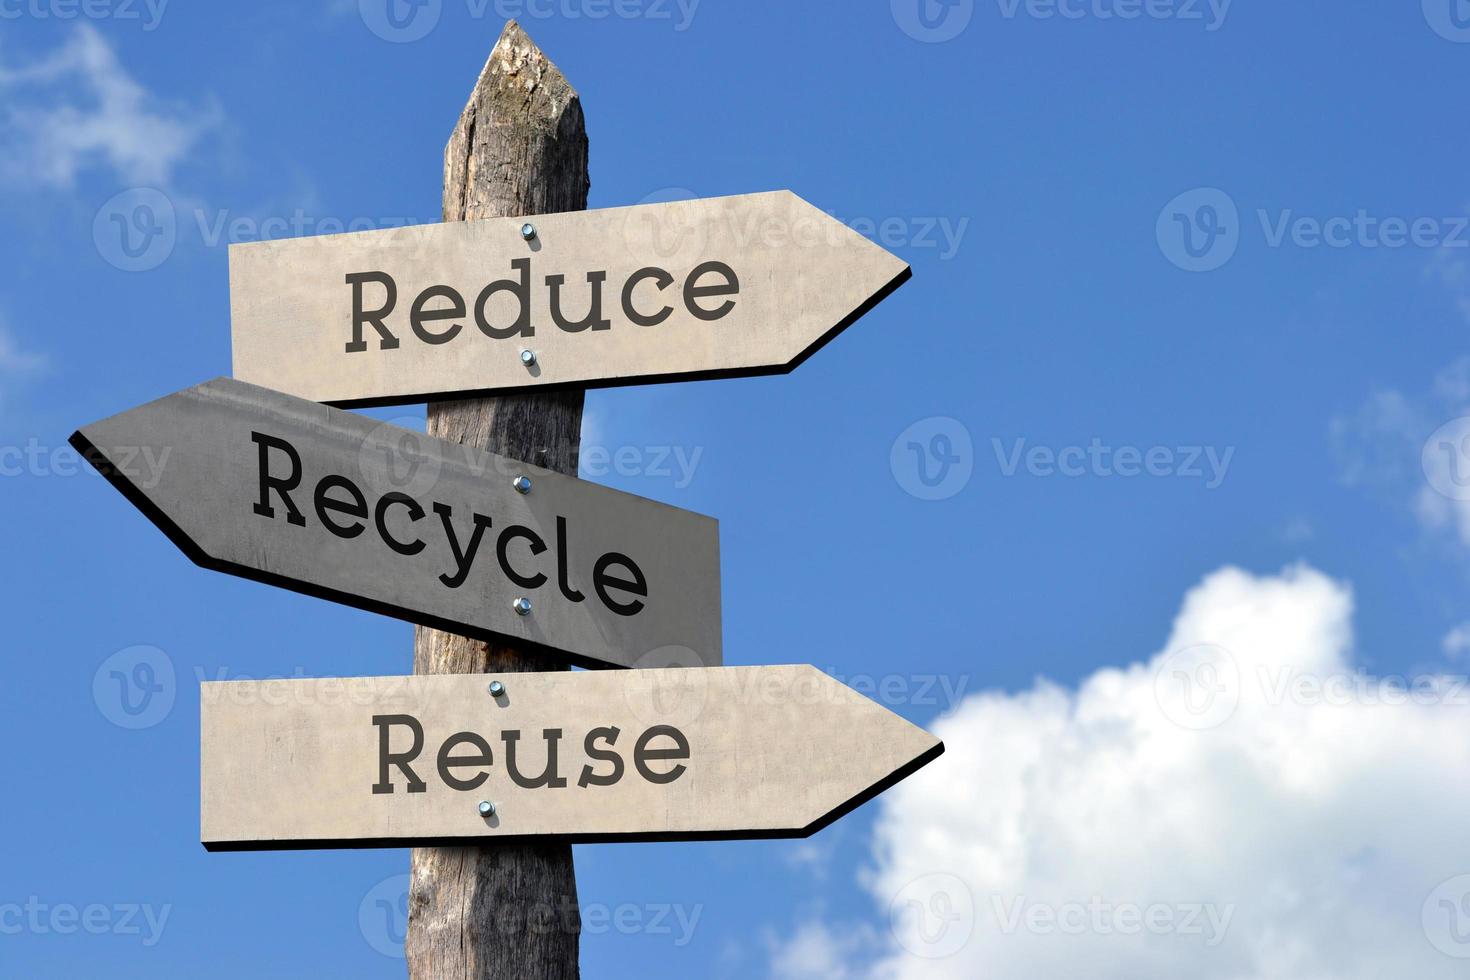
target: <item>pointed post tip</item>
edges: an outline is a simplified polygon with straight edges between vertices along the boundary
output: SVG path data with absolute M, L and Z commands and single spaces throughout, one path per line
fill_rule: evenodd
M 493 67 L 506 70 L 510 74 L 520 73 L 528 64 L 536 64 L 539 69 L 558 78 L 565 84 L 565 79 L 557 67 L 516 19 L 507 20 L 487 62 L 487 71 Z
M 551 102 L 559 105 L 577 97 L 577 92 L 558 67 L 545 53 L 515 19 L 510 19 L 506 23 L 483 67 L 471 93 L 470 104 L 474 102 L 477 94 L 495 88 L 539 88 L 558 95 Z
M 508 52 L 517 49 L 528 49 L 537 53 L 541 53 L 539 47 L 524 29 L 516 19 L 510 19 L 506 23 L 492 51 L 492 61 L 496 54 L 504 51 Z

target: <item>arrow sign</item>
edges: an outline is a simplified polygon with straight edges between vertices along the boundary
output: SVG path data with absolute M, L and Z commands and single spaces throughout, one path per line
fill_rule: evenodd
M 209 850 L 234 850 L 463 844 L 501 838 L 554 836 L 579 841 L 802 837 L 810 835 L 934 759 L 944 751 L 939 740 L 810 666 L 510 674 L 500 679 L 471 675 L 204 683 L 201 687 L 201 840 Z
M 79 430 L 71 442 L 196 564 L 456 633 L 558 651 L 582 665 L 720 664 L 721 652 L 718 524 L 710 519 L 464 446 L 228 379 L 217 379 Z
M 234 377 L 317 401 L 341 405 L 389 404 L 553 385 L 603 386 L 788 372 L 910 278 L 907 264 L 788 191 L 511 219 L 458 222 L 230 246 Z

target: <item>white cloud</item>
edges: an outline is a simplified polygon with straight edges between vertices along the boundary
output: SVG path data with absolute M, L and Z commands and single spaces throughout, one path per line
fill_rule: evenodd
M 862 940 L 853 936 L 846 938 L 835 935 L 819 922 L 811 921 L 800 926 L 790 939 L 772 945 L 771 973 L 774 980 L 845 980 L 855 975 L 846 963 L 854 956 Z
M 1470 695 L 1447 679 L 1429 679 L 1411 694 L 1357 672 L 1352 657 L 1352 591 L 1313 569 L 1301 567 L 1261 578 L 1230 568 L 1215 573 L 1186 595 L 1165 647 L 1145 663 L 1099 670 L 1074 691 L 1044 682 L 1021 694 L 974 694 L 933 727 L 946 743 L 947 755 L 882 796 L 867 887 L 892 928 L 866 949 L 846 952 L 845 968 L 881 978 L 1124 978 L 1146 980 L 1366 980 L 1389 976 L 1431 980 L 1465 976 L 1470 948 L 1450 926 L 1470 926 L 1470 883 L 1435 889 L 1470 869 Z M 843 950 L 830 937 L 853 934 L 847 926 L 808 924 L 772 960 L 784 970 Z
M 1442 641 L 1442 648 L 1447 659 L 1457 662 L 1463 659 L 1466 653 L 1470 651 L 1470 623 L 1461 623 L 1452 628 L 1445 636 Z
M 12 377 L 30 374 L 45 367 L 45 357 L 25 350 L 20 347 L 4 324 L 0 321 L 0 375 Z
M 0 316 L 0 407 L 4 407 L 11 401 L 11 397 L 24 383 L 45 370 L 48 364 L 46 357 L 23 347 L 8 328 L 4 320 Z
M 79 24 L 66 43 L 44 59 L 20 67 L 0 58 L 0 157 L 10 179 L 34 181 L 58 187 L 70 187 L 80 171 L 105 165 L 125 184 L 167 187 L 177 167 L 204 134 L 220 121 L 217 110 L 170 106 L 148 92 L 121 65 L 112 47 L 92 26 Z
M 1436 251 L 1427 271 L 1428 275 L 1437 281 L 1452 297 L 1460 314 L 1470 321 L 1470 262 L 1463 258 L 1463 248 L 1451 248 L 1447 246 Z
M 1377 391 L 1354 414 L 1334 418 L 1329 431 L 1342 482 L 1384 494 L 1407 508 L 1427 530 L 1452 532 L 1459 544 L 1470 547 L 1470 358 L 1462 358 L 1441 369 L 1429 391 L 1413 398 L 1395 390 Z

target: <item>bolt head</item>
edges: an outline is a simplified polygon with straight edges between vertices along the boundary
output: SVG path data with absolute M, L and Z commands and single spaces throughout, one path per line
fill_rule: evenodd
M 537 229 L 532 223 L 524 223 L 521 228 L 521 234 L 524 240 L 531 241 L 537 237 Z
M 533 485 L 531 480 L 527 477 L 523 475 L 516 478 L 513 483 L 514 489 L 520 494 L 525 495 L 530 493 Z
M 528 367 L 534 366 L 537 361 L 537 356 L 533 350 L 525 349 L 520 352 L 520 359 L 523 364 Z
M 532 605 L 530 599 L 522 597 L 514 600 L 513 607 L 518 614 L 522 616 L 526 616 L 530 614 L 532 610 Z
M 486 801 L 481 801 L 478 805 L 478 811 L 481 816 L 487 818 L 494 816 L 496 812 L 496 807 L 492 802 Z
M 489 683 L 488 690 L 492 697 L 499 697 L 505 694 L 505 687 L 503 683 L 499 681 Z

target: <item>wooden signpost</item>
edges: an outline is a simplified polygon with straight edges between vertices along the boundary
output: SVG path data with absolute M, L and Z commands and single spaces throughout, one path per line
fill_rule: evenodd
M 787 372 L 883 299 L 911 276 L 906 263 L 788 191 L 595 211 L 459 222 L 230 246 L 235 378 L 336 405 L 389 404 L 476 393 L 568 385 L 589 387 Z
M 199 565 L 412 621 L 553 651 L 574 664 L 632 666 L 664 646 L 686 647 L 704 665 L 722 663 L 717 521 L 467 447 L 229 379 L 218 379 L 88 426 L 74 435 L 73 444 Z M 155 487 L 134 483 L 117 447 L 146 448 L 164 461 Z
M 570 841 L 794 837 L 809 835 L 940 755 L 940 741 L 809 667 L 723 668 L 717 522 L 575 479 L 584 388 L 788 372 L 908 279 L 909 266 L 789 192 L 586 212 L 587 142 L 579 96 L 513 21 L 493 50 L 445 151 L 444 225 L 231 246 L 234 378 L 211 381 L 78 430 L 71 442 L 196 564 L 416 622 L 414 677 L 209 683 L 202 685 L 201 839 L 210 850 L 413 846 L 407 957 L 411 977 L 578 977 L 577 897 Z M 506 903 L 572 910 L 563 928 L 502 934 L 491 920 Z M 431 400 L 425 436 L 333 407 Z M 160 463 L 144 482 L 132 462 L 141 452 Z M 646 669 L 570 673 L 567 664 Z
M 209 850 L 395 846 L 484 842 L 488 839 L 553 836 L 579 842 L 806 837 L 942 753 L 939 740 L 809 666 L 512 674 L 500 680 L 475 675 L 205 683 L 202 690 L 201 835 Z

